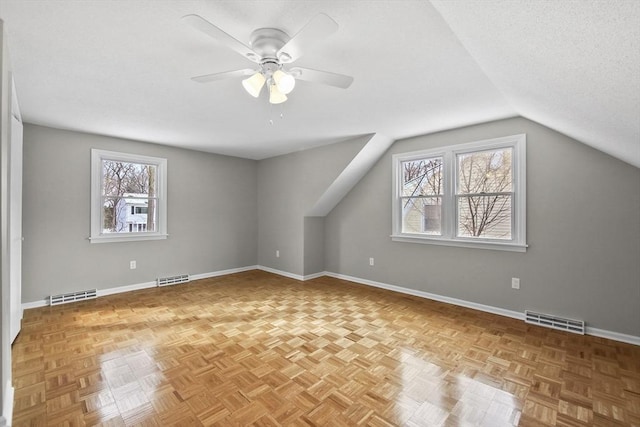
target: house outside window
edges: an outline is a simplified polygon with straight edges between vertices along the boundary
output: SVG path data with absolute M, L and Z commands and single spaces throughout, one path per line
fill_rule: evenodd
M 516 251 L 525 252 L 526 245 L 526 135 L 516 135 L 508 137 L 393 155 L 394 192 L 393 197 L 393 226 L 392 239 L 396 241 Z
M 128 228 L 130 232 L 137 232 L 149 230 L 154 231 L 149 226 L 157 223 L 154 219 L 148 216 L 149 194 L 143 193 L 125 193 L 122 198 L 118 199 L 114 210 L 117 214 L 115 224 L 113 228 L 117 230 L 121 230 Z M 105 224 L 105 227 L 109 227 L 113 224 Z M 145 178 L 148 171 L 143 171 Z M 105 218 L 109 218 L 109 215 L 105 215 Z M 109 209 L 109 206 L 104 209 Z
M 93 149 L 92 154 L 91 235 L 90 239 L 92 243 L 117 242 L 136 240 L 154 240 L 167 238 L 166 221 L 166 159 Z

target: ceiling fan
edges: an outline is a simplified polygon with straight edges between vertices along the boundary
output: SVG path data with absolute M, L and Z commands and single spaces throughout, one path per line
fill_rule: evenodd
M 300 58 L 306 49 L 338 30 L 338 24 L 326 14 L 318 14 L 307 23 L 298 33 L 291 37 L 283 31 L 275 28 L 258 28 L 250 34 L 249 47 L 199 15 L 192 14 L 182 17 L 183 22 L 204 33 L 258 65 L 257 69 L 249 68 L 192 77 L 195 82 L 205 83 L 230 78 L 247 77 L 241 83 L 249 94 L 257 98 L 265 85 L 269 88 L 269 103 L 278 104 L 287 100 L 287 96 L 293 89 L 297 79 L 347 89 L 353 81 L 353 77 L 340 74 L 300 67 L 287 68 L 289 64 Z

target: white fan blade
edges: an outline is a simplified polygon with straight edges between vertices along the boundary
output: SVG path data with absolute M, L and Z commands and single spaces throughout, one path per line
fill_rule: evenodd
M 338 24 L 331 18 L 325 14 L 318 14 L 310 21 L 295 35 L 278 51 L 277 56 L 282 62 L 292 62 L 302 56 L 304 50 L 316 43 L 321 41 L 333 33 L 338 30 Z
M 208 35 L 229 48 L 241 54 L 241 55 L 254 62 L 259 63 L 261 57 L 250 48 L 218 27 L 198 15 L 192 14 L 180 18 L 183 22 L 200 31 Z
M 296 67 L 289 70 L 289 71 L 296 79 L 306 81 L 323 84 L 345 89 L 351 85 L 354 79 L 350 76 L 335 73 L 299 67 Z
M 248 76 L 254 74 L 257 70 L 249 69 L 243 69 L 241 70 L 237 70 L 210 74 L 193 77 L 191 79 L 197 82 L 201 83 L 205 83 L 231 78 Z

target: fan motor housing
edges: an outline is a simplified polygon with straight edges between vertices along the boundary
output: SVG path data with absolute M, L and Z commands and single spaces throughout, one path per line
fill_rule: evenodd
M 278 62 L 277 54 L 280 49 L 291 39 L 284 31 L 273 28 L 261 28 L 252 32 L 250 39 L 250 46 L 261 58 L 265 63 L 267 59 L 272 59 Z

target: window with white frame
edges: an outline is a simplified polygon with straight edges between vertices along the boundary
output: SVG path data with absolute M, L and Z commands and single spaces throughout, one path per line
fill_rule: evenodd
M 166 171 L 167 159 L 101 150 L 91 149 L 91 232 L 90 241 L 94 243 L 165 239 L 167 235 L 166 192 Z
M 517 135 L 408 153 L 393 155 L 394 180 L 392 240 L 399 241 L 517 251 L 524 252 L 526 248 L 526 134 Z

